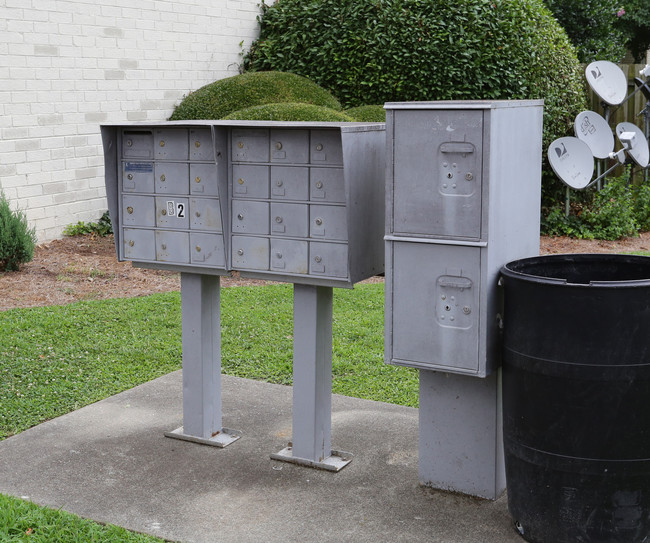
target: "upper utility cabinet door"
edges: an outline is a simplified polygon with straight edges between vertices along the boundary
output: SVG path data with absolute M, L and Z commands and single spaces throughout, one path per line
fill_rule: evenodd
M 483 110 L 440 110 L 423 115 L 420 110 L 395 110 L 394 115 L 394 142 L 393 201 L 393 232 L 397 234 L 431 236 L 443 238 L 480 239 L 482 218 L 482 162 Z

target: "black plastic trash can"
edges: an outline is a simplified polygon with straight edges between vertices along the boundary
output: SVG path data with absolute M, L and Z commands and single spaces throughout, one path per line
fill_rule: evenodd
M 554 255 L 517 260 L 504 266 L 500 272 L 504 298 L 503 389 L 504 437 L 508 506 L 516 527 L 526 540 L 537 543 L 650 543 L 650 257 L 623 255 Z

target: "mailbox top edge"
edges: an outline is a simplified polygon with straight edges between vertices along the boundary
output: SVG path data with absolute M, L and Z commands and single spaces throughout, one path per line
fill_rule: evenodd
M 384 129 L 385 123 L 381 122 L 335 122 L 313 121 L 261 121 L 239 120 L 184 120 L 180 121 L 153 121 L 119 122 L 102 123 L 100 127 L 112 128 L 129 127 L 140 128 L 159 127 L 209 127 L 213 126 L 228 127 L 248 127 L 271 128 L 340 128 L 346 131 L 371 130 Z
M 389 102 L 384 104 L 384 108 L 388 110 L 412 109 L 490 109 L 542 106 L 545 102 L 540 98 L 539 100 L 460 100 L 438 101 Z

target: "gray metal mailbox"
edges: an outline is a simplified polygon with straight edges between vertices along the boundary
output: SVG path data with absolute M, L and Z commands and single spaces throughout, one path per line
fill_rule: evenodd
M 165 435 L 222 447 L 237 439 L 240 433 L 221 427 L 220 372 L 220 276 L 237 270 L 244 276 L 294 283 L 294 395 L 292 443 L 272 458 L 338 471 L 350 461 L 349 454 L 330 449 L 331 399 L 332 287 L 352 287 L 356 282 L 384 271 L 385 124 L 381 123 L 301 123 L 254 121 L 182 121 L 157 123 L 102 126 L 108 203 L 114 229 L 118 259 L 132 261 L 136 266 L 181 271 L 183 334 L 183 427 Z
M 423 484 L 494 499 L 505 489 L 503 457 L 498 340 L 500 313 L 497 283 L 500 267 L 509 261 L 539 253 L 539 233 L 542 115 L 542 101 L 395 102 L 387 104 L 386 298 L 386 362 L 420 369 L 420 421 L 419 478 Z

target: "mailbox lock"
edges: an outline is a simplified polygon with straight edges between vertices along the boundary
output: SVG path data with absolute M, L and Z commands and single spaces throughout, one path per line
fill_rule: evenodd
M 128 180 L 132 180 L 133 178 L 133 174 L 128 174 L 127 177 Z
M 316 149 L 317 151 L 321 151 L 323 150 L 323 146 L 322 144 L 318 144 L 317 146 L 316 144 Z
M 465 179 L 468 181 L 472 181 L 473 179 L 473 174 L 469 172 L 465 175 Z
M 160 181 L 163 182 L 165 182 L 166 178 L 166 177 L 163 173 L 160 177 Z
M 244 147 L 244 143 L 240 141 L 237 145 L 238 145 L 238 148 L 242 149 Z
M 242 185 L 244 184 L 244 180 L 241 178 L 239 178 L 237 182 L 238 182 L 238 184 Z
M 465 315 L 469 315 L 471 312 L 471 308 L 468 306 L 464 306 L 463 308 L 463 312 Z
M 276 186 L 278 187 L 282 187 L 283 185 L 283 181 L 281 180 L 277 180 L 276 182 Z
M 127 143 L 126 141 L 127 146 L 131 147 L 133 144 L 132 140 L 127 140 Z
M 195 179 L 196 184 L 197 183 L 200 183 L 201 181 L 201 179 L 198 175 Z
M 244 219 L 244 215 L 241 213 L 240 212 L 237 216 L 237 217 L 239 220 L 243 220 Z
M 281 223 L 283 222 L 283 218 L 281 216 L 277 216 L 275 219 L 276 223 L 280 224 Z
M 314 262 L 320 263 L 322 260 L 321 256 L 315 256 L 314 260 L 316 261 Z
M 133 214 L 133 207 L 129 206 L 128 208 L 127 206 L 127 213 L 129 214 Z
M 323 184 L 322 181 L 318 181 L 315 186 L 316 186 L 317 189 L 321 189 L 323 188 Z
M 197 245 L 195 248 L 195 249 L 197 252 L 201 252 L 201 247 Z
M 281 150 L 282 148 L 283 147 L 281 142 L 277 142 L 275 145 L 276 150 Z
M 195 215 L 197 218 L 201 216 L 200 212 L 198 210 L 197 212 L 196 210 Z
M 161 140 L 159 144 L 160 146 L 161 147 L 165 147 L 165 141 L 163 140 Z
M 133 247 L 134 245 L 135 244 L 133 240 L 130 240 L 128 243 L 130 247 Z
M 453 178 L 453 174 L 452 172 L 448 172 L 447 174 L 447 178 L 449 178 L 449 179 Z
M 166 250 L 167 249 L 167 245 L 166 244 L 162 244 L 161 246 L 162 250 Z
M 277 252 L 276 255 L 276 256 L 278 259 L 282 259 L 283 256 L 281 252 Z
M 165 209 L 163 209 L 162 208 L 161 213 L 163 216 L 167 215 L 167 210 Z
M 316 225 L 321 226 L 323 222 L 324 221 L 320 218 L 317 218 L 315 221 Z
M 244 255 L 244 251 L 243 249 L 239 249 L 237 252 L 237 253 L 239 256 L 243 256 Z
M 195 141 L 195 144 L 194 144 L 196 148 L 200 148 L 201 144 L 201 142 L 199 141 Z

